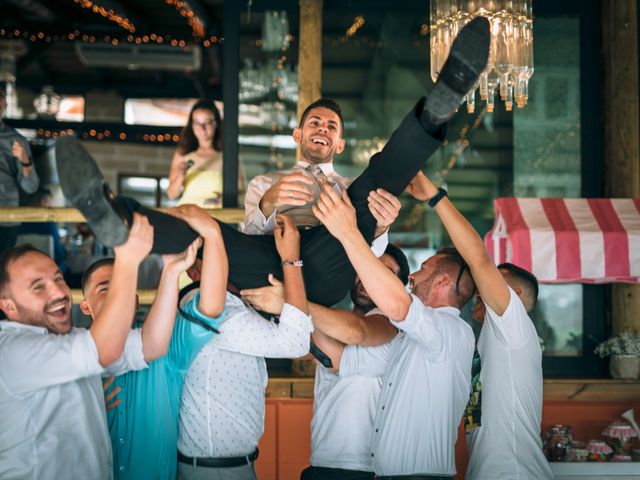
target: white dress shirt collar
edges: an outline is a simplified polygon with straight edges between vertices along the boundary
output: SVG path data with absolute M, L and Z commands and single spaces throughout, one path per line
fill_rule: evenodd
M 4 331 L 13 330 L 26 330 L 34 333 L 38 333 L 44 335 L 48 334 L 49 332 L 45 327 L 41 327 L 7 320 L 2 320 L 0 323 L 0 330 L 6 330 Z
M 335 171 L 334 166 L 332 162 L 327 162 L 329 163 L 323 163 L 315 164 L 320 167 L 324 174 L 328 176 L 335 173 Z M 296 164 L 297 166 L 306 167 L 310 165 L 310 163 L 304 160 L 299 160 Z

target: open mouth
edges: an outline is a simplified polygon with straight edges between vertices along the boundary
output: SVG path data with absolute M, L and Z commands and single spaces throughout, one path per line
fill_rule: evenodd
M 46 314 L 57 318 L 67 318 L 69 311 L 69 307 L 68 302 L 63 302 L 57 304 L 53 307 L 46 310 Z
M 325 139 L 320 137 L 312 137 L 311 140 L 312 143 L 317 145 L 328 146 L 329 142 Z

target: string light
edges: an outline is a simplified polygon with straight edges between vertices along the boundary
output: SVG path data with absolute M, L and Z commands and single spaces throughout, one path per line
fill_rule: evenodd
M 107 9 L 89 0 L 74 0 L 74 2 L 82 7 L 102 16 L 115 23 L 122 28 L 132 33 L 136 31 L 135 27 L 129 19 L 120 15 L 112 9 Z
M 354 21 L 352 25 L 346 30 L 345 35 L 347 38 L 351 38 L 356 35 L 357 31 L 363 27 L 365 23 L 365 21 L 364 16 L 359 15 L 354 18 Z
M 165 3 L 174 7 L 179 12 L 181 16 L 185 17 L 195 39 L 196 38 L 203 38 L 206 34 L 203 20 L 194 12 L 188 2 L 179 0 L 165 0 Z
M 123 43 L 137 44 L 146 43 L 153 43 L 162 44 L 166 38 L 172 38 L 169 36 L 162 36 L 154 33 L 149 35 L 137 36 L 130 35 L 121 39 L 106 35 L 97 39 L 94 35 L 82 34 L 78 30 L 65 34 L 48 35 L 43 32 L 34 33 L 17 29 L 12 30 L 0 29 L 0 39 L 5 38 L 13 39 L 16 38 L 22 38 L 32 43 L 56 43 L 67 40 L 67 41 L 89 43 L 105 43 L 116 45 Z M 192 40 L 176 39 L 172 39 L 172 45 L 177 46 L 183 46 L 201 44 L 206 48 L 222 44 L 224 38 L 215 36 L 211 36 L 209 39 L 196 41 Z
M 35 140 L 42 139 L 46 140 L 66 135 L 75 135 L 86 140 L 97 141 L 123 141 L 164 145 L 178 144 L 181 136 L 173 132 L 141 133 L 128 134 L 122 131 L 118 132 L 113 132 L 109 128 L 104 130 L 93 128 L 87 130 L 66 128 L 57 129 L 37 128 Z

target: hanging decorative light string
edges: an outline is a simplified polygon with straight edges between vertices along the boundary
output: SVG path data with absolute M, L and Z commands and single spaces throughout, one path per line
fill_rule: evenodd
M 491 24 L 491 47 L 488 65 L 477 83 L 466 96 L 467 110 L 472 113 L 475 109 L 475 91 L 479 90 L 481 100 L 485 101 L 487 112 L 494 112 L 496 91 L 505 103 L 506 110 L 511 111 L 515 102 L 520 109 L 528 103 L 528 83 L 534 71 L 533 56 L 533 31 L 532 0 L 432 0 L 430 12 L 430 56 L 431 78 L 435 82 L 448 55 L 453 41 L 462 27 L 476 16 L 486 16 Z

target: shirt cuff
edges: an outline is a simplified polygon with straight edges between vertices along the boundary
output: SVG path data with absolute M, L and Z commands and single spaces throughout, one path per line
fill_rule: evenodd
M 148 367 L 148 365 L 145 361 L 142 343 L 142 330 L 138 328 L 130 331 L 125 343 L 124 352 L 124 356 L 127 366 L 127 370 L 140 370 Z
M 224 318 L 224 310 L 220 315 L 216 317 L 210 317 L 206 315 L 199 311 L 198 306 L 199 301 L 201 297 L 198 289 L 194 296 L 183 306 L 183 310 L 187 313 L 193 316 L 197 319 L 209 325 L 214 326 L 219 323 L 218 322 Z
M 314 332 L 314 327 L 311 318 L 311 316 L 306 314 L 296 307 L 287 303 L 285 303 L 282 309 L 279 319 L 281 323 L 285 323 L 291 325 L 293 324 L 297 326 L 299 325 L 306 331 L 310 333 Z
M 386 249 L 389 242 L 388 234 L 389 230 L 388 227 L 385 232 L 378 237 L 374 239 L 371 245 L 371 249 L 376 257 L 380 257 L 384 254 Z

